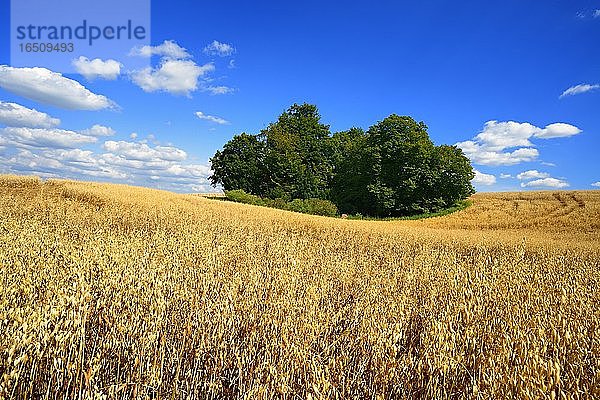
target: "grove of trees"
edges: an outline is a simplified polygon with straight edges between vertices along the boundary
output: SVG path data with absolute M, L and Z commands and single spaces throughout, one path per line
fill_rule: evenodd
M 248 193 L 265 198 L 290 200 L 315 198 L 330 200 L 344 213 L 384 217 L 411 215 L 438 211 L 450 207 L 474 193 L 471 181 L 475 175 L 470 162 L 459 148 L 447 145 L 435 146 L 429 137 L 426 125 L 407 116 L 391 115 L 367 129 L 355 128 L 331 134 L 329 126 L 322 123 L 316 106 L 308 104 L 294 104 L 273 123 L 256 135 L 244 133 L 235 136 L 211 158 L 212 174 L 209 178 L 214 186 L 221 185 L 226 191 L 240 189 Z

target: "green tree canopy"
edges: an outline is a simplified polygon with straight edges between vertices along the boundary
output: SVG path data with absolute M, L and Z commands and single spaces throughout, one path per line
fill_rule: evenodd
M 436 153 L 433 168 L 437 173 L 437 177 L 434 188 L 437 192 L 437 196 L 443 199 L 443 206 L 447 207 L 471 195 L 475 192 L 471 182 L 475 175 L 469 160 L 464 154 L 462 150 L 456 146 L 442 145 L 436 148 Z
M 426 125 L 407 116 L 392 115 L 370 127 L 366 132 L 357 127 L 330 135 L 329 126 L 322 123 L 316 106 L 308 104 L 294 104 L 265 129 L 255 136 L 243 133 L 234 137 L 211 160 L 213 174 L 210 178 L 213 185 L 222 185 L 225 190 L 241 189 L 248 193 L 269 198 L 299 199 L 318 198 L 333 201 L 341 212 L 383 216 L 398 216 L 437 211 L 450 206 L 474 193 L 471 181 L 474 176 L 470 161 L 457 146 L 435 146 L 429 137 Z
M 330 196 L 332 201 L 337 205 L 339 209 L 348 214 L 365 213 L 369 211 L 371 204 L 370 194 L 366 190 L 370 178 L 365 150 L 367 137 L 365 131 L 360 128 L 352 128 L 349 130 L 334 133 L 330 140 L 332 151 L 333 175 Z
M 213 174 L 208 178 L 214 186 L 220 185 L 226 190 L 241 189 L 245 191 L 256 195 L 263 196 L 267 194 L 267 186 L 263 180 L 265 173 L 265 144 L 257 136 L 241 133 L 225 144 L 222 151 L 217 151 L 210 161 Z
M 330 134 L 329 126 L 321 123 L 319 114 L 316 106 L 308 104 L 294 104 L 287 111 L 280 115 L 277 121 L 271 124 L 259 134 L 264 138 L 266 144 L 265 155 L 267 177 L 270 188 L 270 197 L 298 198 L 302 199 L 313 198 L 325 198 L 332 172 L 328 139 Z
M 369 128 L 368 132 L 366 149 L 371 180 L 366 190 L 371 194 L 374 201 L 374 210 L 377 215 L 399 215 L 412 214 L 429 211 L 427 204 L 429 199 L 428 192 L 432 180 L 430 162 L 435 147 L 429 138 L 426 125 L 422 121 L 418 123 L 410 117 L 393 114 Z

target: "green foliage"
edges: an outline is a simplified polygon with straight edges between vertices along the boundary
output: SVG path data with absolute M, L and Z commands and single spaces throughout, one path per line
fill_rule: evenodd
M 448 206 L 471 195 L 475 192 L 471 182 L 475 175 L 470 162 L 461 149 L 455 146 L 441 145 L 436 148 L 436 153 L 434 169 L 439 173 L 436 183 L 436 187 L 439 197 L 444 199 L 444 206 Z
M 225 192 L 226 199 L 236 202 L 255 205 L 264 206 L 265 202 L 258 196 L 250 194 L 241 189 L 226 191 Z
M 222 151 L 218 151 L 210 160 L 213 173 L 209 178 L 213 185 L 220 184 L 226 190 L 241 189 L 248 193 L 260 195 L 264 195 L 267 189 L 267 187 L 263 179 L 265 175 L 265 144 L 255 136 L 244 133 L 241 133 L 225 144 Z
M 289 202 L 288 202 L 281 198 L 273 199 L 263 198 L 247 193 L 243 190 L 232 190 L 225 192 L 226 198 L 231 201 L 242 203 L 275 208 L 303 213 L 317 215 L 328 216 L 332 217 L 338 215 L 338 210 L 334 203 L 327 200 L 315 198 L 305 199 L 295 199 Z
M 330 201 L 322 199 L 314 198 L 307 199 L 295 199 L 287 204 L 286 210 L 292 211 L 316 215 L 328 216 L 332 217 L 338 215 L 338 210 L 335 204 Z
M 372 201 L 369 194 L 366 189 L 370 179 L 367 166 L 367 160 L 365 151 L 366 147 L 366 133 L 361 128 L 351 128 L 349 131 L 335 132 L 330 140 L 332 152 L 333 167 L 334 173 L 331 183 L 330 199 L 345 213 L 353 214 L 364 212 L 369 209 L 369 206 Z
M 435 146 L 429 137 L 426 125 L 407 116 L 392 115 L 372 126 L 366 132 L 357 127 L 330 135 L 329 126 L 321 124 L 317 106 L 306 104 L 295 104 L 258 135 L 238 134 L 211 158 L 213 174 L 210 178 L 213 185 L 221 184 L 225 190 L 242 189 L 245 194 L 235 193 L 231 197 L 241 197 L 243 202 L 324 215 L 335 215 L 339 211 L 350 214 L 362 214 L 380 217 L 395 217 L 435 213 L 452 206 L 475 192 L 471 183 L 474 176 L 470 161 L 457 146 Z M 330 200 L 334 203 L 319 203 L 318 200 Z M 250 194 L 258 198 L 245 198 Z M 333 212 L 332 204 L 338 206 Z
M 330 134 L 328 126 L 320 123 L 320 116 L 316 106 L 307 104 L 295 104 L 278 117 L 277 122 L 271 124 L 259 135 L 265 139 L 265 164 L 269 181 L 270 191 L 266 194 L 272 198 L 280 197 L 304 199 L 314 197 L 322 198 L 326 196 L 332 172 L 329 160 L 329 152 L 328 139 Z
M 470 200 L 462 200 L 447 208 L 445 208 L 439 211 L 427 213 L 417 214 L 407 216 L 395 217 L 386 217 L 382 218 L 376 217 L 366 217 L 361 214 L 360 213 L 348 216 L 348 219 L 355 220 L 383 220 L 387 221 L 402 220 L 416 220 L 437 217 L 448 215 L 465 209 L 474 203 Z
M 421 213 L 430 211 L 428 203 L 431 199 L 428 195 L 432 179 L 430 165 L 431 157 L 434 151 L 434 146 L 429 138 L 425 124 L 416 122 L 410 117 L 392 115 L 368 129 L 366 149 L 369 172 L 371 179 L 367 189 L 373 200 L 373 208 L 369 213 L 381 216 L 394 216 Z
M 264 198 L 263 200 L 264 204 L 263 205 L 268 207 L 280 209 L 287 209 L 287 207 L 288 201 L 282 198 L 278 198 L 274 199 Z
M 469 161 L 460 150 L 454 146 L 434 146 L 428 135 L 426 125 L 406 116 L 391 115 L 380 122 L 370 127 L 366 134 L 359 130 L 344 132 L 333 136 L 336 146 L 346 157 L 342 156 L 334 158 L 336 163 L 335 174 L 332 185 L 332 198 L 343 213 L 354 214 L 358 212 L 373 216 L 390 217 L 434 213 L 452 205 L 474 193 L 473 188 L 470 182 L 473 177 L 472 168 Z

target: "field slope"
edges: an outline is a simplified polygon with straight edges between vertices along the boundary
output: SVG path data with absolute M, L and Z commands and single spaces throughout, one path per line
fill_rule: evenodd
M 0 398 L 241 398 L 331 399 L 494 398 L 600 398 L 600 192 L 530 192 L 474 195 L 472 207 L 447 216 L 417 221 L 353 221 L 319 217 L 134 187 L 4 176 L 0 181 Z

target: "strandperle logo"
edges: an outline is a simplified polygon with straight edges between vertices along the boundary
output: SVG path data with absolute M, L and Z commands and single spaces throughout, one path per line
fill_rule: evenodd
M 15 67 L 44 67 L 57 72 L 68 73 L 78 72 L 74 66 L 74 60 L 81 58 L 107 60 L 117 62 L 127 69 L 136 69 L 148 67 L 150 59 L 132 56 L 132 50 L 150 44 L 150 0 L 105 0 L 101 1 L 81 0 L 11 0 L 11 55 L 10 64 Z
M 16 27 L 16 38 L 19 40 L 38 40 L 43 41 L 48 40 L 52 41 L 63 40 L 71 40 L 75 39 L 82 40 L 86 40 L 91 47 L 98 39 L 112 40 L 129 39 L 145 40 L 147 37 L 146 27 L 139 25 L 134 25 L 133 20 L 127 20 L 126 24 L 114 26 L 113 25 L 101 26 L 90 24 L 84 19 L 80 25 L 73 27 L 68 25 L 64 26 L 41 26 L 37 25 L 19 26 Z

